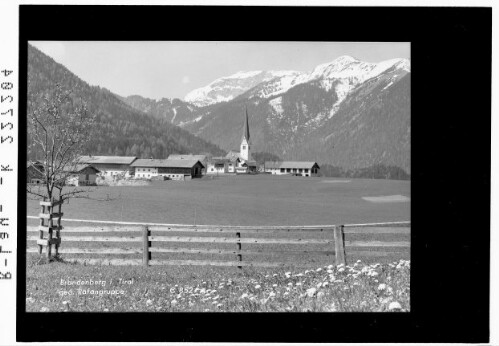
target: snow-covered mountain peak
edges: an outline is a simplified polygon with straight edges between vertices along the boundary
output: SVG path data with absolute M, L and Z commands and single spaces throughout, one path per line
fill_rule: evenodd
M 259 70 L 251 71 L 239 71 L 229 76 L 219 78 L 208 85 L 204 87 L 194 90 L 185 96 L 185 101 L 190 102 L 198 106 L 204 106 L 220 102 L 228 101 L 254 88 L 249 97 L 269 98 L 284 93 L 291 88 L 297 85 L 314 81 L 319 81 L 328 92 L 335 83 L 337 91 L 342 90 L 339 96 L 340 103 L 344 96 L 361 84 L 371 78 L 376 77 L 393 68 L 410 72 L 410 61 L 406 59 L 392 59 L 376 63 L 363 62 L 349 55 L 343 55 L 330 62 L 318 65 L 309 73 L 294 71 L 263 71 Z
M 217 79 L 208 85 L 194 90 L 187 94 L 184 99 L 185 101 L 190 102 L 198 106 L 204 106 L 220 102 L 226 102 L 236 97 L 257 85 L 263 82 L 269 81 L 276 78 L 281 78 L 289 76 L 294 76 L 301 73 L 296 71 L 266 71 L 256 70 L 254 71 L 239 71 L 234 74 Z

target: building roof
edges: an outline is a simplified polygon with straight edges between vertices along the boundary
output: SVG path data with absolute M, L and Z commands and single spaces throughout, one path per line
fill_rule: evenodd
M 203 167 L 205 166 L 198 160 L 181 159 L 177 160 L 167 159 L 137 159 L 132 163 L 131 167 L 143 167 L 166 168 L 192 168 L 198 163 Z
M 211 163 L 214 164 L 223 164 L 231 162 L 232 161 L 228 158 L 218 157 L 214 158 L 212 158 Z
M 226 158 L 232 161 L 237 161 L 238 159 L 241 160 L 241 156 L 239 152 L 232 150 L 230 151 L 229 151 L 225 157 Z
M 183 154 L 170 154 L 167 159 L 174 160 L 198 160 L 202 162 L 206 160 L 206 155 L 201 155 Z
M 133 163 L 137 158 L 138 157 L 116 156 L 81 156 L 79 161 L 83 163 L 94 164 L 124 164 L 129 165 Z
M 273 161 L 266 161 L 265 164 L 265 168 L 287 168 L 310 169 L 315 165 L 319 168 L 318 164 L 316 162 L 300 161 L 283 161 L 279 162 Z
M 245 161 L 247 162 L 243 163 L 249 167 L 255 167 L 257 166 L 257 162 L 255 161 Z
M 89 164 L 77 164 L 74 166 L 68 166 L 64 167 L 63 171 L 74 173 L 78 173 L 88 168 L 94 169 L 93 170 L 97 173 L 101 172 L 93 166 Z

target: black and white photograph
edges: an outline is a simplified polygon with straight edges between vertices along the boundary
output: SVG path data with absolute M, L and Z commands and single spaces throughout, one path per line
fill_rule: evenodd
M 411 71 L 409 43 L 315 42 L 98 42 L 33 41 L 28 45 L 28 157 L 27 166 L 28 226 L 26 311 L 40 312 L 144 312 L 410 312 L 410 215 Z
M 26 342 L 160 342 L 480 342 L 490 342 L 490 223 L 491 9 L 370 7 L 225 5 L 27 5 L 19 5 L 18 67 L 0 66 L 0 149 L 12 152 L 18 165 L 2 153 L 0 173 L 0 267 L 0 285 L 15 281 L 16 298 L 7 308 L 16 310 L 16 340 Z M 17 196 L 9 192 L 16 175 Z

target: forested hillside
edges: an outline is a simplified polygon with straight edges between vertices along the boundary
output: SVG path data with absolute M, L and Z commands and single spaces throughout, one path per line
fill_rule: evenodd
M 59 84 L 68 90 L 72 91 L 72 97 L 85 103 L 90 111 L 96 114 L 96 125 L 86 150 L 89 154 L 98 155 L 127 155 L 145 158 L 166 158 L 169 154 L 208 153 L 215 155 L 223 155 L 224 151 L 218 147 L 172 124 L 167 119 L 159 119 L 138 110 L 128 105 L 118 97 L 106 89 L 95 86 L 90 86 L 64 67 L 32 46 L 28 47 L 28 100 L 34 107 L 41 102 L 43 95 L 48 94 L 55 84 Z

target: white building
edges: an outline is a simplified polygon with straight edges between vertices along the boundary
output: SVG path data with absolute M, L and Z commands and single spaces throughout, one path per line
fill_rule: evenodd
M 135 170 L 135 178 L 142 178 L 149 179 L 154 177 L 161 176 L 174 180 L 187 180 L 193 178 L 202 176 L 202 169 L 205 167 L 197 160 L 186 160 L 188 159 L 177 160 L 165 159 L 167 160 L 151 159 L 138 159 L 131 165 Z
M 320 168 L 316 162 L 295 161 L 291 161 L 271 162 L 267 161 L 265 164 L 265 172 L 277 175 L 293 175 L 309 177 L 310 176 L 318 176 Z
M 101 175 L 105 177 L 130 177 L 133 171 L 131 165 L 138 157 L 112 156 L 83 156 L 79 158 L 79 163 L 84 164 L 89 164 L 99 170 Z
M 91 165 L 87 164 L 78 164 L 73 167 L 68 167 L 65 169 L 69 174 L 66 180 L 66 184 L 72 186 L 89 186 L 96 185 L 96 178 L 99 170 Z

